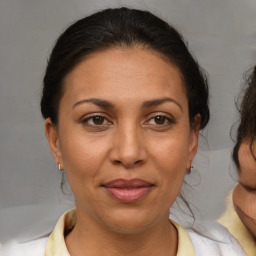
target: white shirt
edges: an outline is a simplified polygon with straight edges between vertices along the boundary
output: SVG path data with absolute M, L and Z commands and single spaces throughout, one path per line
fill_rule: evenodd
M 177 256 L 246 256 L 236 239 L 223 227 L 217 223 L 207 224 L 196 224 L 198 232 L 191 229 L 185 229 L 176 223 L 172 222 L 175 226 L 178 232 L 178 249 Z M 56 225 L 52 233 L 49 237 L 39 239 L 22 244 L 12 243 L 6 246 L 3 250 L 1 256 L 70 256 L 65 243 L 64 234 L 64 230 L 74 226 L 76 222 L 76 210 L 70 210 L 61 216 Z

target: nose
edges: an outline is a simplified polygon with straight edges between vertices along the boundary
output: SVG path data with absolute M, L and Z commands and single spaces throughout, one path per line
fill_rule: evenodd
M 114 136 L 113 141 L 113 145 L 110 154 L 110 159 L 113 164 L 118 165 L 123 165 L 126 169 L 133 168 L 136 166 L 142 165 L 146 161 L 147 157 L 146 149 L 145 147 L 145 143 L 143 143 L 143 139 L 141 133 L 138 128 L 132 127 L 125 127 L 121 128 L 120 126 L 120 129 L 117 129 Z

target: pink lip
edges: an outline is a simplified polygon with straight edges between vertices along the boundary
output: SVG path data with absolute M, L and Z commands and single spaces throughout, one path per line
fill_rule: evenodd
M 153 184 L 150 183 L 146 181 L 139 179 L 126 180 L 124 179 L 118 179 L 109 182 L 103 185 L 103 186 L 107 191 L 110 196 L 116 200 L 121 201 L 119 202 L 129 203 L 134 202 L 140 200 L 148 195 L 153 187 Z

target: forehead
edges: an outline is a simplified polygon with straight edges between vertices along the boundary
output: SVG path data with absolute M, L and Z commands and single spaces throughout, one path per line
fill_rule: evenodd
M 89 55 L 82 61 L 69 73 L 65 79 L 65 85 L 64 94 L 74 97 L 110 97 L 130 98 L 144 98 L 169 96 L 176 97 L 185 96 L 186 101 L 186 94 L 182 76 L 178 68 L 167 59 L 160 54 L 152 50 L 135 47 L 130 49 L 117 48 L 109 49 L 93 53 Z

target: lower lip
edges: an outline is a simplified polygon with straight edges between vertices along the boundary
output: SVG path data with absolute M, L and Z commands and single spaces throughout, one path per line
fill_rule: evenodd
M 149 194 L 152 189 L 152 186 L 146 186 L 148 187 L 129 188 L 115 188 L 105 187 L 105 188 L 108 192 L 109 195 L 116 200 L 117 200 L 124 203 L 130 203 L 135 202 L 144 198 Z

